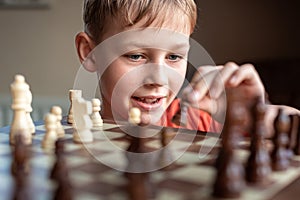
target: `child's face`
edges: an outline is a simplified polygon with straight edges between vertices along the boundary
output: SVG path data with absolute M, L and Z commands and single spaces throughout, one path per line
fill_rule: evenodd
M 100 80 L 100 85 L 103 104 L 103 112 L 102 114 L 104 118 L 112 118 L 115 120 L 126 120 L 128 117 L 128 110 L 132 107 L 136 107 L 140 109 L 144 115 L 150 118 L 152 123 L 158 123 L 163 113 L 177 95 L 183 83 L 187 66 L 187 58 L 189 47 L 189 41 L 190 29 L 184 28 L 186 25 L 178 23 L 174 25 L 165 24 L 160 28 L 147 28 L 139 29 L 140 25 L 138 24 L 124 30 L 118 30 L 118 24 L 112 24 L 106 32 L 104 36 L 106 40 L 102 44 L 107 47 L 105 53 L 102 49 L 102 55 L 97 54 L 96 58 L 99 68 L 98 73 L 103 76 Z M 107 62 L 107 66 L 101 66 Z

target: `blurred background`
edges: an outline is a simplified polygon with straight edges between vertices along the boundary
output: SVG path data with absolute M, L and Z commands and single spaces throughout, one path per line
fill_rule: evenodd
M 0 0 L 0 107 L 0 126 L 9 124 L 12 118 L 10 108 L 11 101 L 9 87 L 15 74 L 19 73 L 25 75 L 27 81 L 30 85 L 33 94 L 34 120 L 42 119 L 44 114 L 53 105 L 59 105 L 63 107 L 64 114 L 66 114 L 69 106 L 68 91 L 73 85 L 76 73 L 80 65 L 76 55 L 74 40 L 76 33 L 82 30 L 82 8 L 83 0 L 42 0 L 39 5 L 39 0 L 11 0 L 14 3 L 21 3 L 22 6 L 6 5 L 10 0 Z M 254 64 L 266 86 L 271 102 L 278 104 L 286 104 L 300 108 L 300 91 L 298 82 L 300 69 L 299 63 L 300 59 L 300 1 L 296 0 L 281 1 L 277 0 L 254 0 L 250 1 L 230 0 L 223 1 L 217 0 L 196 0 L 199 10 L 198 27 L 193 36 L 208 52 L 217 64 L 223 64 L 229 61 L 234 61 L 240 64 L 249 62 Z

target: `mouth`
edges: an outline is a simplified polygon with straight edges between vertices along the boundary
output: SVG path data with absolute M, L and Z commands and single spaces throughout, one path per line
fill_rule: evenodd
M 161 107 L 163 104 L 165 98 L 166 100 L 166 96 L 146 96 L 142 97 L 134 96 L 131 98 L 133 102 L 133 106 L 140 108 L 140 109 L 148 111 L 157 109 Z

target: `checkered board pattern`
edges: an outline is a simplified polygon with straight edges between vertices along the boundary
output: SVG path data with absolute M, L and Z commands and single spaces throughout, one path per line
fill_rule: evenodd
M 125 169 L 127 161 L 123 151 L 128 147 L 129 143 L 128 137 L 123 133 L 118 125 L 112 124 L 105 124 L 102 129 L 93 131 L 95 142 L 83 145 L 73 143 L 72 138 L 73 128 L 69 125 L 63 124 L 66 131 L 65 142 L 65 153 L 66 161 L 73 189 L 74 199 L 82 199 L 86 200 L 91 199 L 111 199 L 116 200 L 128 199 L 128 193 L 126 189 L 127 180 L 123 172 L 113 169 L 109 165 L 119 169 Z M 168 147 L 169 153 L 176 161 L 166 168 L 151 172 L 150 175 L 151 181 L 156 189 L 156 199 L 188 200 L 199 199 L 211 199 L 212 186 L 216 172 L 214 165 L 220 146 L 219 138 L 214 136 L 196 135 L 191 134 L 184 130 L 177 134 Z M 52 151 L 42 149 L 41 144 L 45 131 L 43 124 L 36 127 L 36 134 L 33 139 L 29 167 L 30 171 L 27 186 L 30 195 L 30 199 L 52 199 L 54 191 L 56 187 L 55 183 L 49 179 L 49 174 L 55 161 L 55 156 Z M 260 187 L 247 185 L 240 199 L 270 199 L 299 177 L 300 173 L 299 163 L 300 157 L 295 157 L 293 161 L 293 166 L 286 171 L 273 173 L 270 180 L 272 180 L 268 186 Z M 15 184 L 11 172 L 12 149 L 9 145 L 8 129 L 0 133 L 0 189 L 1 199 L 11 199 Z M 249 154 L 249 141 L 244 141 L 240 143 L 240 148 L 235 152 L 237 157 L 241 162 L 245 162 Z M 145 145 L 149 150 L 154 151 L 161 148 L 159 137 L 157 135 L 148 139 Z M 150 132 L 157 131 L 156 129 L 149 129 Z

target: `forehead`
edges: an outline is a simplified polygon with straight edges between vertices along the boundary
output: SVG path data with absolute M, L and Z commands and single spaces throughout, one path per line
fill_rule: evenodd
M 125 31 L 140 29 L 154 28 L 161 29 L 169 30 L 171 32 L 176 32 L 176 33 L 185 35 L 189 37 L 193 31 L 192 29 L 190 20 L 188 16 L 182 11 L 177 12 L 171 16 L 166 14 L 157 16 L 152 23 L 148 24 L 148 17 L 146 16 L 139 21 L 133 25 L 127 26 L 122 23 L 122 20 L 115 19 L 111 19 L 107 24 L 100 41 L 104 41 L 108 38 Z

